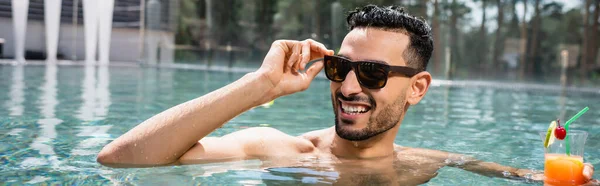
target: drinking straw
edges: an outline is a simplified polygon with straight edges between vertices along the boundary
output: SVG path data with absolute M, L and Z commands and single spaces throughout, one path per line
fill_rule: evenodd
M 570 124 L 571 123 L 577 119 L 582 115 L 590 109 L 587 107 L 586 107 L 580 111 L 565 123 L 564 127 L 567 134 L 568 134 L 569 130 L 569 128 L 568 128 Z M 567 135 L 565 141 L 566 139 L 566 152 L 569 157 L 570 155 L 570 148 L 569 135 Z

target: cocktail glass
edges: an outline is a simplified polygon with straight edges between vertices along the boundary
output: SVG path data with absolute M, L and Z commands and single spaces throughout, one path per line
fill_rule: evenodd
M 583 162 L 584 146 L 588 135 L 586 131 L 572 130 L 567 131 L 567 137 L 563 140 L 556 139 L 554 136 L 550 137 L 554 140 L 545 150 L 544 177 L 544 183 L 547 185 L 580 185 L 585 183 L 586 181 L 582 174 L 584 166 Z M 547 132 L 540 132 L 543 142 L 546 138 Z M 570 148 L 570 152 L 567 152 L 567 147 Z M 567 146 L 567 142 L 570 144 Z

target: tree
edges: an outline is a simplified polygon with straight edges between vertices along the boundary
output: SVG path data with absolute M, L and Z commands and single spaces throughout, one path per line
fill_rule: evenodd
M 273 23 L 273 18 L 276 12 L 277 4 L 275 0 L 256 0 L 256 4 L 255 17 L 256 28 L 255 28 L 257 36 L 252 43 L 254 43 L 252 47 L 261 51 L 266 51 L 270 45 L 270 43 L 273 39 L 273 31 L 272 27 Z
M 495 35 L 495 43 L 493 53 L 493 60 L 495 72 L 498 72 L 501 66 L 501 63 L 500 56 L 503 52 L 504 44 L 504 36 L 503 32 L 504 22 L 504 2 L 501 0 L 496 0 L 496 5 L 498 10 L 497 21 L 497 29 Z
M 591 4 L 591 0 L 586 0 L 585 3 L 584 7 L 583 28 L 584 31 L 582 43 L 582 50 L 580 66 L 580 73 L 582 77 L 582 79 L 584 79 L 586 72 L 589 59 L 589 41 L 588 39 L 590 35 L 589 22 L 589 17 L 590 12 L 589 8 Z
M 199 14 L 199 11 L 204 9 L 197 4 L 200 4 L 192 0 L 180 0 L 179 13 L 177 26 L 176 42 L 177 44 L 194 45 L 198 45 L 197 41 L 200 37 L 202 29 L 203 23 L 200 19 L 205 17 L 199 17 L 205 14 Z
M 538 45 L 538 39 L 540 31 L 541 20 L 540 13 L 540 0 L 535 0 L 534 9 L 534 15 L 532 21 L 531 39 L 529 42 L 528 57 L 526 65 L 526 70 L 527 74 L 531 75 L 534 74 L 534 67 L 537 61 L 536 59 L 537 55 Z
M 421 17 L 426 20 L 428 20 L 428 18 L 427 11 L 428 13 L 427 5 L 429 2 L 429 0 L 421 0 L 418 2 L 421 2 L 417 5 L 418 7 L 418 9 L 416 13 L 415 14 L 416 16 Z
M 595 3 L 595 9 L 594 14 L 592 18 L 593 22 L 592 26 L 588 28 L 589 30 L 590 37 L 589 42 L 589 46 L 588 55 L 589 53 L 588 61 L 590 65 L 588 66 L 591 66 L 596 62 L 598 54 L 598 35 L 600 31 L 600 26 L 599 28 L 600 20 L 600 0 L 596 0 Z M 600 68 L 600 66 L 596 66 L 596 68 Z
M 434 46 L 433 62 L 434 72 L 439 73 L 441 72 L 441 65 L 442 61 L 443 47 L 441 42 L 440 31 L 441 28 L 439 18 L 441 9 L 440 11 L 438 0 L 434 0 L 434 11 L 432 17 L 432 27 Z
M 508 24 L 507 25 L 505 37 L 516 38 L 520 37 L 521 32 L 520 31 L 521 28 L 519 16 L 517 14 L 517 10 L 518 12 L 516 5 L 518 4 L 519 0 L 506 0 L 511 2 L 509 7 L 510 11 L 510 20 Z
M 554 77 L 552 76 L 543 76 L 545 75 L 560 71 L 560 59 L 558 54 L 561 49 L 568 49 L 560 46 L 567 47 L 565 40 L 564 40 L 567 34 L 572 34 L 572 31 L 568 29 L 570 27 L 564 27 L 564 22 L 561 21 L 565 14 L 563 11 L 563 4 L 551 1 L 542 1 L 539 16 L 539 30 L 536 35 L 538 35 L 535 43 L 536 47 L 536 53 L 531 56 L 533 64 L 532 70 L 536 79 L 545 79 Z M 533 41 L 530 45 L 534 45 Z M 533 23 L 536 20 L 532 20 Z
M 478 42 L 479 47 L 477 47 L 478 50 L 476 54 L 476 59 L 478 64 L 476 69 L 477 71 L 481 71 L 484 66 L 484 64 L 485 60 L 486 62 L 488 49 L 486 36 L 487 34 L 485 23 L 487 19 L 487 15 L 486 10 L 488 3 L 487 5 L 488 0 L 479 0 L 482 4 L 481 9 L 482 7 L 482 18 L 479 30 L 479 44 Z
M 457 74 L 456 67 L 464 63 L 462 59 L 462 51 L 459 42 L 460 31 L 458 27 L 459 21 L 464 18 L 464 16 L 470 12 L 470 9 L 463 3 L 456 0 L 452 0 L 452 2 L 444 8 L 450 11 L 449 22 L 449 27 L 448 25 L 450 31 L 449 44 L 451 52 L 449 76 L 452 77 Z
M 212 4 L 212 8 L 214 9 L 212 13 L 216 15 L 213 16 L 214 21 L 213 36 L 216 40 L 216 45 L 224 45 L 230 42 L 234 45 L 245 45 L 247 41 L 242 40 L 238 33 L 241 29 L 239 22 L 241 10 L 242 2 L 235 0 L 221 0 L 217 1 L 213 0 Z
M 526 19 L 527 5 L 527 0 L 523 0 L 523 15 L 521 23 L 520 34 L 520 54 L 519 69 L 520 73 L 519 74 L 520 79 L 522 79 L 525 77 L 527 62 L 527 38 L 527 23 Z

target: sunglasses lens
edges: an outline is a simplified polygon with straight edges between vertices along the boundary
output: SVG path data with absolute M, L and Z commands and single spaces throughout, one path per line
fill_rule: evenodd
M 388 66 L 382 64 L 367 62 L 366 62 L 364 63 L 359 64 L 358 69 L 359 74 L 358 72 L 359 77 L 358 78 L 362 85 L 368 88 L 382 88 L 386 83 L 388 75 L 388 70 L 389 72 Z
M 325 67 L 326 75 L 331 81 L 340 82 L 344 81 L 345 78 L 350 69 L 350 65 L 348 62 L 344 62 L 340 59 L 334 58 L 326 58 L 325 61 Z

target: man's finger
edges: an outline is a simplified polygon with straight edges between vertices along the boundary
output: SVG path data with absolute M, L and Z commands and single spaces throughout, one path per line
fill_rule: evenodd
M 273 42 L 261 66 L 269 66 L 269 68 L 277 69 L 281 69 L 285 70 L 286 68 L 285 63 L 287 52 L 290 48 L 287 47 L 285 41 L 280 40 L 276 40 L 278 41 Z
M 327 53 L 327 55 L 334 55 L 335 53 L 335 51 L 333 50 L 328 50 Z
M 310 47 L 311 45 L 311 50 L 317 52 L 324 54 L 327 54 L 329 50 L 326 48 L 324 44 L 311 40 L 307 40 L 311 43 Z
M 322 61 L 320 61 L 313 63 L 306 71 L 306 73 L 310 79 L 311 82 L 323 68 L 323 64 L 324 65 Z
M 593 165 L 589 164 L 590 163 L 585 163 L 584 165 L 583 174 L 582 172 L 583 176 L 587 179 L 585 180 L 591 180 L 593 176 L 594 169 Z
M 310 47 L 311 48 L 312 43 L 311 43 L 308 40 L 301 42 L 302 46 L 302 50 L 301 54 L 302 54 L 301 60 L 298 64 L 298 68 L 296 69 L 304 70 L 305 68 L 306 62 L 307 64 L 310 59 L 311 51 Z
M 294 69 L 294 65 L 298 60 L 301 50 L 301 46 L 300 48 L 299 43 L 294 43 L 293 45 L 292 43 L 292 48 L 291 53 L 286 65 L 292 72 Z

